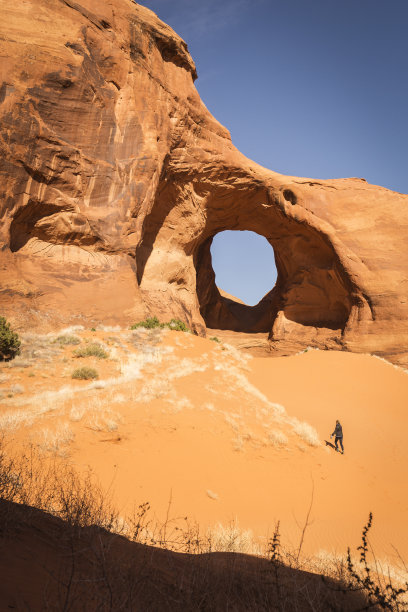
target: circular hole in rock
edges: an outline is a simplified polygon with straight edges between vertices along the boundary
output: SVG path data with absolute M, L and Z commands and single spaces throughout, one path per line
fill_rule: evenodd
M 277 274 L 273 248 L 265 238 L 251 231 L 224 231 L 219 233 L 214 237 L 211 248 L 212 263 L 216 278 L 215 281 L 218 288 L 223 291 L 250 306 L 256 305 L 276 284 Z

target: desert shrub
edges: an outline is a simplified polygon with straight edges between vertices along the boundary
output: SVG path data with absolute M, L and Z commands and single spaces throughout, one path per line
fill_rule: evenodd
M 395 611 L 406 610 L 406 600 L 403 599 L 408 592 L 408 582 L 403 586 L 398 587 L 392 583 L 391 578 L 387 579 L 377 572 L 375 577 L 368 561 L 369 547 L 368 534 L 372 526 L 373 515 L 370 511 L 368 522 L 363 528 L 361 545 L 356 549 L 360 551 L 360 559 L 358 564 L 354 563 L 351 557 L 350 547 L 348 548 L 347 561 L 347 567 L 348 575 L 346 581 L 346 588 L 351 591 L 361 590 L 367 596 L 368 602 L 367 608 Z
M 164 326 L 160 322 L 156 316 L 152 317 L 150 317 L 143 321 L 141 321 L 132 325 L 130 329 L 133 330 L 141 327 L 147 329 L 149 329 L 160 328 Z
M 10 324 L 7 322 L 5 318 L 0 316 L 0 360 L 8 360 L 13 358 L 20 353 L 20 349 L 21 343 L 17 333 L 12 331 L 10 328 Z
M 74 438 L 74 433 L 66 422 L 65 424 L 60 424 L 58 428 L 54 430 L 50 430 L 49 428 L 44 428 L 40 433 L 39 445 L 41 450 L 53 453 L 57 453 L 64 446 L 66 446 L 72 442 Z
M 104 349 L 102 346 L 96 343 L 91 343 L 74 351 L 73 350 L 73 355 L 78 358 L 82 358 L 90 356 L 94 356 L 100 359 L 105 359 L 108 357 L 108 353 Z
M 208 339 L 217 343 L 220 343 L 220 339 L 217 337 L 211 337 Z
M 190 330 L 182 320 L 173 318 L 168 322 L 162 324 L 156 316 L 155 316 L 146 319 L 145 321 L 142 321 L 132 325 L 130 329 L 133 330 L 141 327 L 146 329 L 165 328 L 176 331 L 190 332 Z
M 81 343 L 81 339 L 76 336 L 72 335 L 60 335 L 62 336 L 58 336 L 54 342 L 60 344 L 61 346 L 72 345 L 77 345 Z
M 82 368 L 78 368 L 73 372 L 71 377 L 74 379 L 89 380 L 93 379 L 97 379 L 99 376 L 98 372 L 93 368 L 87 367 L 80 367 Z
M 171 330 L 178 331 L 186 332 L 190 332 L 190 330 L 186 325 L 184 322 L 179 319 L 174 319 L 173 317 L 168 323 L 164 324 L 167 327 Z

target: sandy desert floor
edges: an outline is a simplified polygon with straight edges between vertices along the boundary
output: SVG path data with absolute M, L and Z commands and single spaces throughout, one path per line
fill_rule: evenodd
M 56 455 L 83 472 L 89 468 L 109 492 L 124 517 L 140 504 L 148 501 L 157 520 L 174 525 L 183 517 L 199 524 L 202 531 L 211 528 L 215 539 L 234 533 L 236 548 L 245 552 L 261 552 L 279 520 L 283 545 L 296 554 L 309 510 L 309 517 L 301 554 L 324 558 L 345 554 L 348 546 L 356 549 L 370 511 L 375 516 L 370 539 L 378 560 L 401 568 L 401 559 L 408 560 L 407 412 L 408 400 L 408 373 L 374 356 L 310 350 L 292 357 L 269 358 L 253 357 L 226 344 L 171 330 L 124 330 L 109 328 L 93 331 L 74 328 L 47 335 L 25 334 L 22 355 L 0 367 L 0 427 L 7 443 L 15 449 L 34 444 L 47 459 Z M 345 456 L 326 445 L 338 417 L 344 428 Z M 94 381 L 72 379 L 72 371 L 81 366 L 95 367 L 100 377 Z M 106 352 L 106 358 L 75 356 L 75 351 L 97 344 Z

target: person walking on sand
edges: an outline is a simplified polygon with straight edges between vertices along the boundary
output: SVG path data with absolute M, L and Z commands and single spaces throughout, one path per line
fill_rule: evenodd
M 336 451 L 339 451 L 338 444 L 339 442 L 341 449 L 340 453 L 344 454 L 343 439 L 343 434 L 342 427 L 339 421 L 340 420 L 336 420 L 336 424 L 335 429 L 331 435 L 330 437 L 336 436 L 335 437 L 335 447 Z

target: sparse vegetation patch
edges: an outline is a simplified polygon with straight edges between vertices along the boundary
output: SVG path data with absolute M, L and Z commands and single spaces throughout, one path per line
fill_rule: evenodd
M 99 377 L 98 373 L 94 368 L 86 367 L 82 367 L 74 370 L 71 377 L 74 379 L 87 380 L 97 379 Z
M 133 330 L 139 328 L 152 329 L 161 328 L 159 329 L 167 328 L 174 331 L 178 331 L 189 332 L 191 331 L 184 322 L 179 319 L 172 319 L 168 322 L 161 323 L 155 315 L 154 317 L 150 317 L 145 320 L 132 325 L 130 329 Z
M 81 341 L 79 337 L 72 335 L 60 335 L 62 336 L 58 336 L 54 342 L 60 344 L 61 346 L 72 345 L 77 345 L 81 343 Z
M 92 356 L 96 357 L 100 359 L 105 359 L 108 357 L 108 353 L 104 349 L 102 346 L 96 343 L 90 343 L 83 347 L 77 349 L 73 351 L 74 357 L 81 358 Z

